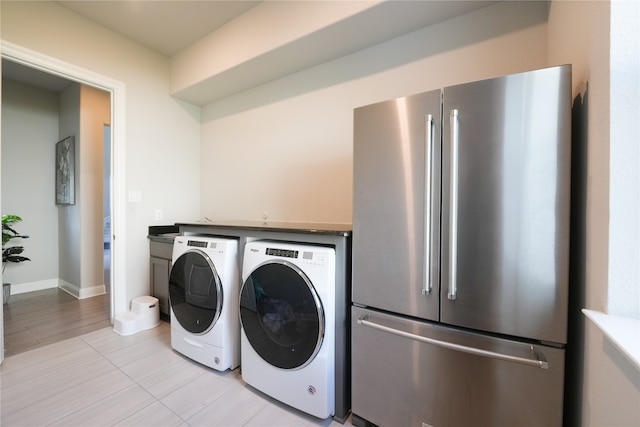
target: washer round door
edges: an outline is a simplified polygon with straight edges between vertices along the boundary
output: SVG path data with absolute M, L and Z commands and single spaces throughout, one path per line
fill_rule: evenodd
M 223 288 L 218 274 L 209 256 L 200 250 L 189 250 L 180 255 L 173 265 L 171 270 L 169 284 L 169 294 L 170 304 L 175 318 L 186 331 L 196 334 L 202 334 L 208 332 L 215 324 L 220 315 L 223 302 Z
M 247 278 L 242 286 L 240 298 L 240 320 L 248 341 L 259 356 L 271 365 L 284 369 L 300 369 L 311 362 L 321 347 L 325 325 L 324 313 L 321 302 L 312 284 L 303 271 L 293 264 L 285 261 L 269 261 L 258 266 Z

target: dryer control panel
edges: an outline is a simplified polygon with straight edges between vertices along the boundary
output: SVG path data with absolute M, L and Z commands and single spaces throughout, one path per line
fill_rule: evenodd
M 267 255 L 274 256 L 283 257 L 294 258 L 298 259 L 298 252 L 297 250 L 293 250 L 274 248 L 266 248 L 265 254 Z M 310 252 L 309 255 L 313 255 Z

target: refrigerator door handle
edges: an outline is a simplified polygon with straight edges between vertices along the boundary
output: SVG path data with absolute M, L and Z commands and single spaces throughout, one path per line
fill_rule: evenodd
M 449 288 L 447 298 L 454 301 L 457 297 L 457 282 L 456 277 L 457 261 L 456 257 L 457 249 L 457 222 L 458 200 L 458 109 L 452 109 L 450 115 L 451 146 L 450 147 L 451 152 L 450 157 L 450 183 L 451 187 L 450 192 L 449 232 Z
M 368 320 L 370 315 L 366 314 L 359 317 L 357 321 L 358 324 L 406 338 L 416 341 L 452 350 L 479 356 L 512 362 L 544 369 L 548 369 L 548 363 L 543 353 L 539 352 L 531 345 L 531 352 L 536 355 L 536 359 L 529 359 L 491 351 L 476 348 L 430 338 L 410 333 L 385 326 Z
M 431 251 L 432 229 L 431 219 L 432 201 L 432 172 L 433 160 L 432 156 L 433 146 L 433 116 L 429 114 L 425 116 L 425 213 L 424 258 L 424 273 L 422 295 L 426 295 L 430 294 L 432 290 L 431 279 Z

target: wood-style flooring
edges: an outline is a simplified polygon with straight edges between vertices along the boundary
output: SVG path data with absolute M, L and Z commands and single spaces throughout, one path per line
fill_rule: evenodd
M 126 337 L 120 336 L 107 327 L 70 339 L 7 357 L 0 368 L 1 398 L 1 413 L 0 424 L 4 426 L 183 426 L 315 426 L 338 427 L 342 425 L 330 419 L 319 420 L 285 405 L 263 394 L 244 383 L 238 370 L 221 373 L 192 361 L 171 349 L 170 340 L 170 324 L 161 321 L 161 326 Z M 351 426 L 350 419 L 343 425 Z
M 78 336 L 110 325 L 109 294 L 79 300 L 60 289 L 56 288 L 14 295 L 11 295 L 8 303 L 3 306 L 4 322 L 5 357 L 11 356 L 29 350 Z

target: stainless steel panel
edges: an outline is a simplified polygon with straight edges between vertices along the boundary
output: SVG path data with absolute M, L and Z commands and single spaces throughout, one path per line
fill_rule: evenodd
M 352 413 L 378 426 L 489 426 L 541 426 L 550 427 L 562 425 L 564 370 L 564 350 L 555 348 L 490 337 L 432 323 L 414 321 L 368 309 L 352 307 Z M 366 315 L 368 322 L 398 331 L 402 334 L 417 335 L 426 339 L 451 344 L 452 349 L 408 338 L 357 322 Z M 525 364 L 521 360 L 545 359 L 545 364 Z M 455 347 L 473 348 L 484 354 L 478 356 Z M 515 358 L 510 361 L 494 357 L 493 353 Z
M 559 343 L 566 343 L 568 287 L 570 172 L 571 74 L 570 66 L 561 66 L 445 88 L 443 98 L 443 129 L 442 262 L 441 322 L 487 331 Z M 457 165 L 456 174 L 451 165 Z
M 430 319 L 438 319 L 439 272 L 440 166 L 441 153 L 440 116 L 441 91 L 427 93 L 380 103 L 356 109 L 354 113 L 354 172 L 353 243 L 353 302 Z M 432 236 L 427 252 L 425 250 L 425 236 Z M 425 221 L 429 221 L 430 227 L 425 227 Z M 431 167 L 427 168 L 426 162 L 431 162 Z M 432 197 L 426 198 L 428 192 Z

